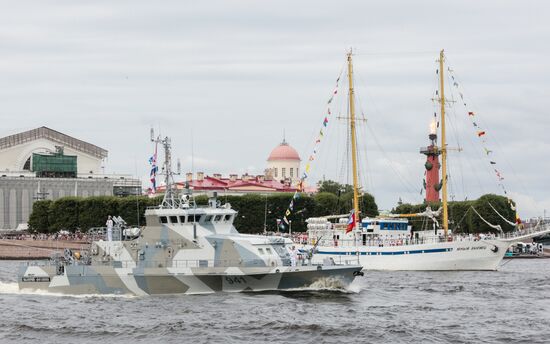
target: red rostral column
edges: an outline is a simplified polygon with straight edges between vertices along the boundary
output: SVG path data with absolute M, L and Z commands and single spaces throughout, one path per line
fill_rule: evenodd
M 441 153 L 437 144 L 436 124 L 434 120 L 431 125 L 431 131 L 429 137 L 431 142 L 430 146 L 421 148 L 419 152 L 427 156 L 425 167 L 426 171 L 425 176 L 424 185 L 426 192 L 425 202 L 440 202 L 440 196 L 439 192 L 441 189 L 440 175 L 439 171 L 440 169 L 439 156 Z

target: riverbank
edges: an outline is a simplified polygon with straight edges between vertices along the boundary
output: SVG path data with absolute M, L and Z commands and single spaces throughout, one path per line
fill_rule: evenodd
M 12 239 L 0 239 L 0 260 L 21 260 L 44 259 L 48 259 L 52 254 L 57 252 L 63 254 L 64 249 L 68 248 L 74 250 L 81 250 L 89 244 L 85 241 L 79 240 L 34 240 L 30 239 L 26 240 Z

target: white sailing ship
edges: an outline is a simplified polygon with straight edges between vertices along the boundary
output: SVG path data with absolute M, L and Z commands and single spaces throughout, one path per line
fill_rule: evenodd
M 300 247 L 305 252 L 313 252 L 313 258 L 330 258 L 337 262 L 357 255 L 363 268 L 369 270 L 496 270 L 510 245 L 515 242 L 550 232 L 550 225 L 540 225 L 528 230 L 520 230 L 500 236 L 490 235 L 453 235 L 449 229 L 447 193 L 447 178 L 442 178 L 442 207 L 437 212 L 427 208 L 425 212 L 418 214 L 407 214 L 407 216 L 424 216 L 433 220 L 439 226 L 433 230 L 413 231 L 408 219 L 398 215 L 394 217 L 362 218 L 359 206 L 359 195 L 355 122 L 356 123 L 354 97 L 352 57 L 351 51 L 347 56 L 348 62 L 349 96 L 349 118 L 350 126 L 354 203 L 352 215 L 336 215 L 308 219 L 308 242 Z M 442 49 L 439 59 L 439 71 L 440 83 L 439 100 L 441 107 L 441 145 L 439 149 L 442 157 L 442 175 L 446 177 L 447 151 L 445 129 L 444 64 L 445 57 Z M 441 227 L 435 219 L 442 215 Z

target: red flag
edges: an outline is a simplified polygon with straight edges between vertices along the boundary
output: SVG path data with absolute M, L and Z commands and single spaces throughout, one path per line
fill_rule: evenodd
M 353 209 L 352 212 L 350 214 L 347 225 L 346 233 L 348 233 L 352 231 L 355 226 L 356 222 L 355 215 L 355 213 Z
M 474 116 L 474 112 L 470 111 L 468 113 L 469 116 Z
M 478 137 L 480 137 L 484 135 L 485 135 L 485 131 L 480 131 L 478 132 L 477 133 Z

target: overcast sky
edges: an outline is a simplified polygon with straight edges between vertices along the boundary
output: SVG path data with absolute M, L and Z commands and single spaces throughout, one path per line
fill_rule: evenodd
M 106 172 L 146 176 L 152 147 L 148 141 L 150 126 L 173 138 L 174 156 L 181 158 L 184 171 L 190 171 L 193 142 L 194 170 L 208 173 L 262 173 L 269 153 L 282 139 L 283 132 L 305 161 L 323 119 L 327 100 L 345 60 L 346 51 L 353 46 L 359 110 L 369 121 L 360 128 L 363 186 L 375 196 L 381 209 L 390 209 L 399 200 L 420 202 L 424 159 L 417 151 L 427 144 L 428 125 L 435 109 L 431 99 L 437 86 L 435 76 L 437 52 L 444 47 L 449 62 L 461 82 L 471 111 L 475 111 L 487 134 L 487 140 L 510 193 L 518 203 L 521 216 L 541 216 L 545 208 L 550 211 L 550 140 L 549 136 L 550 54 L 550 5 L 543 1 L 306 1 L 39 1 L 0 1 L 0 135 L 8 135 L 44 125 L 109 150 Z M 461 104 L 457 103 L 448 111 L 456 137 L 451 136 L 450 145 L 461 145 L 463 152 L 451 154 L 451 192 L 456 199 L 474 198 L 485 192 L 501 193 Z M 345 142 L 344 123 L 334 118 L 330 123 L 317 160 L 312 166 L 311 182 L 323 177 L 347 181 L 342 161 Z M 334 112 L 346 114 L 345 98 L 335 100 Z

